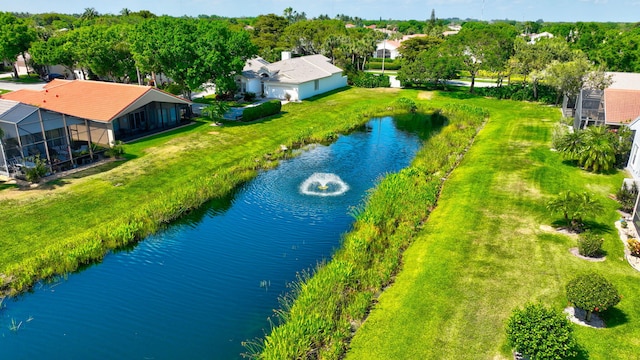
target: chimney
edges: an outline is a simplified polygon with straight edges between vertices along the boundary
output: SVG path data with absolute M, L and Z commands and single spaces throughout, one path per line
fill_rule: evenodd
M 291 59 L 291 52 L 289 51 L 282 51 L 281 54 L 281 60 L 284 60 Z

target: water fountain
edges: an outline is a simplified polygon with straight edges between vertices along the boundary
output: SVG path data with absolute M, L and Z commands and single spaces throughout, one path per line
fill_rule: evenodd
M 337 175 L 332 173 L 314 173 L 304 181 L 299 187 L 302 194 L 315 196 L 339 196 L 349 190 L 349 186 Z

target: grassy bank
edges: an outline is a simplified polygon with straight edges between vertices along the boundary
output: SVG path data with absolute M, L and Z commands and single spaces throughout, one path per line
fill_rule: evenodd
M 0 213 L 3 234 L 0 239 L 0 286 L 4 292 L 21 292 L 39 279 L 75 270 L 80 265 L 101 259 L 109 250 L 135 242 L 210 199 L 222 196 L 243 182 L 253 177 L 258 169 L 274 166 L 277 159 L 290 154 L 281 149 L 282 144 L 292 149 L 305 143 L 329 140 L 364 123 L 373 115 L 396 111 L 388 106 L 403 93 L 398 91 L 350 89 L 300 103 L 291 103 L 283 108 L 284 113 L 255 123 L 228 123 L 221 127 L 212 127 L 207 123 L 202 123 L 145 139 L 125 147 L 129 160 L 125 162 L 110 163 L 101 169 L 96 169 L 58 180 L 36 189 L 7 189 L 0 191 Z
M 353 338 L 346 359 L 511 359 L 510 351 L 505 344 L 505 323 L 514 308 L 523 306 L 528 301 L 539 301 L 559 310 L 566 306 L 565 285 L 576 274 L 592 270 L 601 273 L 617 287 L 624 297 L 621 303 L 603 315 L 608 329 L 593 329 L 574 325 L 578 341 L 590 359 L 635 359 L 640 351 L 640 275 L 623 260 L 623 248 L 613 224 L 619 217 L 616 203 L 607 197 L 619 188 L 624 175 L 620 173 L 609 175 L 587 173 L 562 161 L 559 154 L 549 150 L 552 126 L 561 117 L 557 109 L 527 103 L 470 98 L 464 101 L 490 110 L 490 119 L 461 163 L 446 181 L 439 202 L 422 231 L 404 254 L 404 264 L 393 285 L 382 294 L 366 321 Z M 565 189 L 593 192 L 606 207 L 592 225 L 604 234 L 607 260 L 599 264 L 575 258 L 567 249 L 576 246 L 575 240 L 547 228 L 561 219 L 548 213 L 544 204 Z M 453 102 L 449 93 L 431 100 L 434 106 Z
M 372 300 L 384 287 L 390 283 L 400 264 L 402 252 L 412 241 L 436 203 L 442 180 L 455 165 L 488 114 L 482 108 L 462 104 L 446 105 L 425 120 L 435 124 L 445 123 L 445 127 L 431 136 L 420 151 L 412 165 L 395 174 L 388 175 L 370 196 L 365 206 L 353 212 L 356 219 L 353 231 L 346 235 L 341 248 L 329 263 L 318 268 L 311 277 L 302 277 L 283 305 L 283 309 L 280 313 L 282 324 L 274 329 L 262 343 L 248 345 L 254 357 L 266 359 L 286 359 L 309 358 L 338 359 L 347 347 L 354 328 L 365 318 Z M 425 115 L 415 115 L 412 122 L 422 122 Z

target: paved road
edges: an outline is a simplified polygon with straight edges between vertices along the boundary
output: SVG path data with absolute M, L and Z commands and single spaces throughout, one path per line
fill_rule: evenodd
M 470 81 L 458 80 L 451 80 L 447 81 L 447 84 L 454 86 L 471 86 L 471 82 Z M 495 82 L 480 82 L 476 81 L 474 85 L 476 87 L 493 87 L 497 86 Z
M 21 89 L 25 89 L 40 90 L 44 88 L 45 82 L 26 84 L 13 82 L 11 79 L 12 73 L 4 73 L 0 75 L 0 89 L 8 90 L 13 91 Z

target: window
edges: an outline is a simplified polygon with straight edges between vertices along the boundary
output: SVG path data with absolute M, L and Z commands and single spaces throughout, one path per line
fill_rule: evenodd
M 315 80 L 314 83 L 314 90 L 317 90 L 315 91 L 319 90 L 319 80 Z

